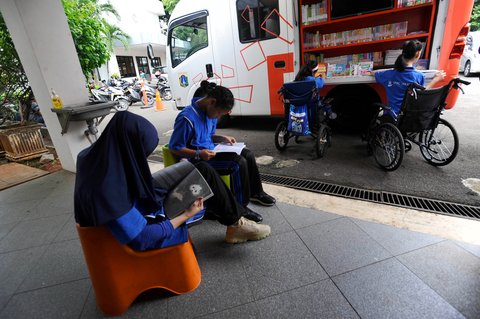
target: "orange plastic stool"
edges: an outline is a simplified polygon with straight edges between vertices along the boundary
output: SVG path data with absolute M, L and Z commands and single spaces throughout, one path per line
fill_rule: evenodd
M 106 315 L 118 316 L 125 312 L 138 295 L 151 288 L 161 288 L 166 289 L 176 294 L 181 294 L 195 290 L 199 286 L 201 279 L 201 272 L 190 241 L 175 246 L 142 252 L 135 251 L 126 245 L 122 245 L 117 241 L 106 227 L 80 227 L 77 223 L 77 229 L 92 283 L 95 292 L 97 305 Z

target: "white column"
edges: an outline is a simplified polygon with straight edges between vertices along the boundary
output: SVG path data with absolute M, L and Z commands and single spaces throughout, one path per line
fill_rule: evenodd
M 70 122 L 68 132 L 62 136 L 60 124 L 56 114 L 51 111 L 52 105 L 50 97 L 50 89 L 53 88 L 63 101 L 64 106 L 88 102 L 88 91 L 85 86 L 85 78 L 82 71 L 67 22 L 63 7 L 60 0 L 0 0 L 0 9 L 9 31 L 39 106 L 55 148 L 64 169 L 75 172 L 76 155 L 89 144 L 83 133 L 87 127 L 85 122 Z

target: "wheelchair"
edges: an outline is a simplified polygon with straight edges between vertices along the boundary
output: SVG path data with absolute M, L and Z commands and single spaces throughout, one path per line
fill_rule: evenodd
M 459 141 L 456 131 L 450 123 L 440 117 L 444 109 L 447 96 L 452 89 L 459 89 L 464 93 L 459 84 L 469 85 L 469 82 L 456 78 L 443 87 L 428 90 L 417 84 L 411 84 L 406 90 L 398 118 L 394 119 L 390 116 L 379 117 L 380 112 L 389 112 L 388 106 L 381 105 L 379 113 L 373 120 L 367 133 L 368 150 L 374 157 L 377 164 L 385 171 L 395 171 L 401 164 L 405 153 L 411 150 L 413 143 L 419 146 L 421 154 L 428 163 L 434 166 L 443 166 L 452 162 L 458 153 Z M 391 119 L 385 122 L 380 119 Z
M 320 98 L 316 86 L 315 81 L 297 81 L 295 82 L 284 83 L 279 92 L 283 99 L 284 107 L 284 120 L 277 125 L 275 133 L 275 145 L 278 151 L 283 152 L 286 148 L 290 139 L 294 136 L 295 142 L 299 143 L 300 136 L 312 136 L 315 140 L 314 153 L 318 159 L 325 155 L 327 148 L 331 146 L 331 129 L 328 125 L 328 121 L 336 117 L 331 108 L 332 98 Z

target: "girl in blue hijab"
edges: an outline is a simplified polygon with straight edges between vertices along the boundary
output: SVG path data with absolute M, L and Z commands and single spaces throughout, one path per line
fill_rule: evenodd
M 117 239 L 123 244 L 129 243 L 134 249 L 141 250 L 169 246 L 187 241 L 188 236 L 185 221 L 203 209 L 203 200 L 199 199 L 188 209 L 182 214 L 171 220 L 165 220 L 163 212 L 163 199 L 168 191 L 153 186 L 153 179 L 148 165 L 147 158 L 154 150 L 158 144 L 158 136 L 155 128 L 151 123 L 142 117 L 128 112 L 117 112 L 107 126 L 98 140 L 91 146 L 79 153 L 77 160 L 77 172 L 74 197 L 75 220 L 82 226 L 95 226 L 106 225 Z

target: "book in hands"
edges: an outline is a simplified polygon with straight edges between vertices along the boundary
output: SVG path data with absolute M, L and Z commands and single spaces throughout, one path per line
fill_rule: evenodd
M 187 161 L 182 161 L 153 173 L 154 185 L 168 191 L 163 204 L 164 208 L 164 212 L 168 219 L 174 218 L 180 215 L 187 209 L 199 198 L 203 198 L 204 201 L 213 196 L 214 194 L 207 182 L 194 165 Z
M 235 143 L 231 144 L 225 143 L 220 143 L 216 145 L 214 149 L 214 152 L 218 153 L 225 152 L 233 152 L 238 154 L 239 155 L 240 155 L 243 149 L 246 146 L 245 143 Z

